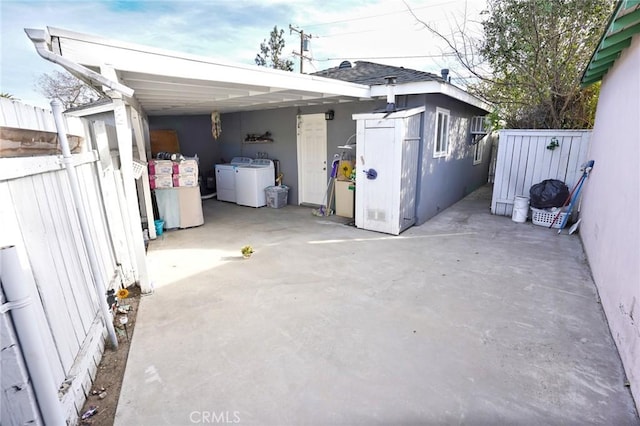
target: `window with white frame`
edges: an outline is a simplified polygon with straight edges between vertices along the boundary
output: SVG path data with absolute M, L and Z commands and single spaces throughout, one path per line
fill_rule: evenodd
M 449 123 L 450 113 L 448 109 L 436 108 L 436 117 L 434 154 L 434 158 L 447 156 L 449 145 Z
M 476 165 L 481 163 L 482 162 L 483 152 L 483 144 L 484 138 L 483 138 L 474 145 L 474 154 L 473 165 Z

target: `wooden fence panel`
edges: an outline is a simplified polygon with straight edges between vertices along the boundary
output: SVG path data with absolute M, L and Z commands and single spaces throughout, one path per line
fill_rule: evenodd
M 88 262 L 84 243 L 79 232 L 80 226 L 79 221 L 75 212 L 65 170 L 54 173 L 50 173 L 34 176 L 34 180 L 42 180 L 45 189 L 42 199 L 46 199 L 48 203 L 44 206 L 46 211 L 51 217 L 57 241 L 51 245 L 61 253 L 62 262 L 56 265 L 60 272 L 61 279 L 68 283 L 61 282 L 61 287 L 65 289 L 65 301 L 72 311 L 74 320 L 78 322 L 78 343 L 81 343 L 89 328 L 98 306 L 91 296 L 94 292 L 91 286 L 93 282 L 90 266 Z M 71 307 L 76 306 L 76 311 Z
M 13 201 L 8 182 L 0 180 L 0 218 L 3 228 L 0 238 L 0 245 L 14 245 L 19 249 L 21 257 L 28 258 L 25 240 L 13 206 Z M 48 324 L 48 320 L 43 308 L 42 303 L 33 303 L 35 315 L 34 320 L 39 324 L 39 328 L 44 347 L 50 349 L 47 359 L 51 372 L 56 383 L 62 383 L 65 378 L 65 371 L 57 352 L 54 339 L 50 328 Z M 25 283 L 29 288 L 32 300 L 40 301 L 41 296 L 33 279 Z
M 57 132 L 52 112 L 41 108 L 24 104 L 18 101 L 11 100 L 4 98 L 0 98 L 0 126 L 51 132 Z M 64 121 L 66 129 L 66 133 L 83 137 L 85 137 L 85 131 L 82 119 L 75 117 L 64 115 Z
M 587 161 L 591 130 L 504 130 L 500 132 L 491 210 L 493 214 L 511 216 L 513 209 L 513 204 L 516 196 L 529 196 L 529 190 L 531 186 L 546 179 L 556 179 L 563 180 L 571 189 L 580 175 L 580 166 Z M 558 142 L 558 146 L 554 149 L 547 148 L 554 139 Z
M 35 195 L 37 190 L 32 177 L 10 181 L 10 189 L 16 210 L 16 214 L 22 232 L 44 310 L 47 316 L 48 323 L 41 326 L 51 328 L 55 343 L 55 349 L 65 372 L 71 367 L 79 346 L 72 314 L 66 307 L 63 291 L 67 288 L 60 288 L 60 280 L 65 281 L 65 277 L 59 275 L 62 271 L 56 266 L 56 262 L 63 263 L 62 259 L 58 248 L 54 247 L 56 239 L 55 230 L 39 195 Z M 33 198 L 24 197 L 24 194 L 34 194 Z M 72 307 L 72 311 L 77 309 Z
M 76 168 L 80 182 L 81 189 L 81 193 L 83 200 L 82 208 L 85 208 L 86 216 L 91 222 L 93 226 L 90 226 L 91 238 L 95 245 L 98 259 L 102 272 L 102 276 L 110 278 L 104 283 L 106 288 L 109 288 L 109 284 L 117 273 L 117 266 L 107 221 L 105 211 L 105 207 L 102 200 L 103 195 L 98 181 L 96 163 L 84 164 Z
M 0 245 L 15 244 L 31 264 L 33 279 L 28 283 L 34 302 L 35 320 L 42 332 L 43 343 L 47 351 L 47 360 L 55 382 L 62 386 L 61 401 L 68 420 L 75 420 L 88 393 L 105 345 L 106 330 L 99 312 L 99 298 L 106 297 L 96 292 L 93 275 L 78 216 L 80 209 L 87 214 L 92 243 L 97 251 L 98 275 L 108 289 L 135 283 L 138 273 L 132 246 L 122 180 L 118 172 L 111 167 L 105 170 L 97 164 L 100 160 L 96 152 L 90 151 L 73 155 L 73 163 L 79 178 L 81 201 L 76 203 L 72 195 L 67 173 L 59 156 L 0 158 L 0 222 L 3 228 L 0 234 Z M 39 132 L 57 132 L 51 111 L 0 98 L 0 127 L 27 129 Z M 76 135 L 85 139 L 85 147 L 97 146 L 82 118 L 64 117 L 67 134 Z

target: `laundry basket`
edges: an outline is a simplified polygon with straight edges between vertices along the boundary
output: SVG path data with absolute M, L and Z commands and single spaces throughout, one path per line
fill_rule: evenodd
M 147 163 L 139 160 L 133 159 L 132 163 L 133 171 L 133 175 L 136 180 L 140 178 L 141 177 L 143 172 L 146 168 L 147 167 Z
M 559 211 L 554 211 L 543 209 L 539 209 L 531 207 L 532 213 L 532 223 L 535 225 L 550 227 L 553 222 L 553 228 L 560 228 L 565 218 L 569 213 L 567 212 L 562 212 L 554 222 L 555 218 Z
M 278 186 L 270 186 L 265 188 L 266 202 L 268 207 L 275 208 L 280 208 L 286 206 L 288 197 L 288 192 L 289 188 L 285 185 Z

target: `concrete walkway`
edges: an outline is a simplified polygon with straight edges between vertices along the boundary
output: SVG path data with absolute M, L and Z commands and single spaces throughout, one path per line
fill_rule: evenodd
M 204 201 L 206 225 L 200 228 L 167 232 L 151 245 L 148 256 L 156 293 L 142 299 L 116 417 L 116 425 L 177 425 L 223 423 L 275 425 L 468 424 L 640 425 L 577 234 L 557 236 L 557 231 L 490 215 L 490 188 L 483 188 L 420 227 L 413 227 L 397 237 L 355 229 L 334 218 L 312 217 L 310 208 L 255 209 L 209 200 Z M 240 247 L 250 243 L 257 251 L 248 261 L 240 258 Z

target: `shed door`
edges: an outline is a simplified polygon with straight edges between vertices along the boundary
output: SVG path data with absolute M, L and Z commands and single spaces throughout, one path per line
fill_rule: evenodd
M 395 127 L 365 127 L 363 140 L 358 142 L 358 159 L 364 160 L 364 164 L 358 164 L 361 170 L 357 174 L 356 195 L 359 199 L 356 208 L 356 225 L 364 229 L 387 233 L 398 234 L 398 205 L 393 201 L 395 197 L 394 188 L 398 186 L 394 179 L 394 153 L 396 140 L 395 135 L 396 131 Z M 364 170 L 375 170 L 377 174 L 375 179 L 367 179 Z M 387 125 L 393 126 L 393 120 L 388 120 Z
M 297 136 L 298 158 L 298 181 L 299 191 L 298 196 L 299 204 L 305 204 L 322 205 L 325 197 L 328 176 L 327 171 L 327 137 L 326 122 L 323 114 L 298 115 L 298 129 Z

